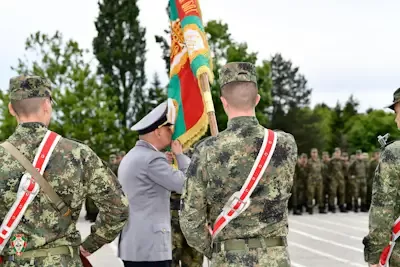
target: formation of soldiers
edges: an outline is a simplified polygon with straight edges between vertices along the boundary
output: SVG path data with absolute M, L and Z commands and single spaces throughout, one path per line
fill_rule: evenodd
M 305 209 L 309 214 L 313 214 L 314 207 L 318 205 L 319 213 L 326 215 L 327 211 L 335 213 L 337 208 L 344 213 L 350 211 L 359 212 L 368 212 L 371 204 L 372 188 L 372 182 L 379 159 L 379 151 L 374 151 L 370 160 L 368 152 L 363 154 L 361 150 L 357 150 L 355 155 L 349 156 L 347 152 L 342 152 L 340 148 L 336 148 L 331 158 L 328 152 L 323 151 L 321 159 L 317 149 L 313 148 L 310 153 L 310 157 L 304 153 L 300 155 L 296 167 L 290 205 L 294 215 L 302 215 Z
M 99 209 L 95 205 L 93 200 L 89 198 L 87 198 L 85 202 L 85 206 L 87 214 L 86 213 L 85 219 L 91 222 L 95 222 L 98 214 L 99 213 Z M 108 165 L 109 167 L 115 175 L 118 175 L 118 168 L 121 161 L 124 156 L 125 156 L 126 152 L 124 151 L 119 151 L 118 153 L 110 155 Z

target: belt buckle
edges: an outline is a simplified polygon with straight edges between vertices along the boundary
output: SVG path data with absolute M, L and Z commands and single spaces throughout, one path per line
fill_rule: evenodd
M 242 201 L 240 198 L 240 192 L 238 191 L 232 195 L 226 204 L 225 203 L 224 209 L 228 212 L 233 209 L 234 213 L 233 217 L 235 217 L 237 216 L 245 210 L 247 209 L 250 204 L 250 199 L 247 201 Z M 234 206 L 237 204 L 233 205 L 234 200 L 237 200 L 237 203 L 240 203 L 238 209 L 234 209 Z
M 28 190 L 30 185 L 31 181 L 33 181 L 35 185 L 37 183 L 33 177 L 29 174 L 28 174 L 25 182 L 22 186 L 22 190 L 27 193 L 30 194 L 36 193 L 37 189 L 38 189 L 36 185 L 34 187 L 32 191 Z
M 8 255 L 10 256 L 6 256 L 8 257 L 8 261 L 13 262 L 15 261 L 15 255 Z

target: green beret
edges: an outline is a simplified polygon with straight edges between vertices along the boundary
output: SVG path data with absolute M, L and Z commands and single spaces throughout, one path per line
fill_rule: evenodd
M 38 76 L 30 76 L 20 75 L 22 76 L 17 76 L 10 79 L 9 92 L 10 100 L 22 100 L 31 98 L 42 97 L 51 97 L 51 84 L 49 80 L 45 78 Z
M 300 157 L 303 158 L 307 158 L 307 154 L 306 153 L 302 153 Z
M 232 63 L 228 63 L 220 69 L 219 80 L 220 89 L 221 88 L 225 85 L 232 82 L 254 82 L 257 86 L 257 77 L 256 70 L 255 66 L 251 63 L 245 62 L 230 62 Z
M 337 147 L 333 150 L 336 152 L 341 152 L 341 149 L 338 147 Z
M 361 155 L 362 153 L 362 151 L 358 149 L 357 151 L 356 149 L 356 155 Z
M 115 159 L 116 157 L 116 155 L 115 154 L 111 154 L 109 157 L 111 158 L 109 159 Z
M 348 156 L 348 153 L 347 152 L 343 152 L 342 155 L 344 157 Z
M 117 155 L 121 157 L 125 156 L 126 154 L 126 152 L 124 151 L 119 151 Z

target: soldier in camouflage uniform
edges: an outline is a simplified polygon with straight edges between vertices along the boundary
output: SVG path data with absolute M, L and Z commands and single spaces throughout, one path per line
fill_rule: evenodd
M 314 197 L 316 203 L 319 207 L 319 213 L 326 213 L 324 204 L 323 199 L 323 181 L 322 174 L 323 164 L 319 158 L 317 149 L 313 148 L 311 151 L 311 157 L 308 161 L 307 166 L 307 172 L 308 176 L 307 181 L 307 211 L 309 214 L 313 214 L 313 203 Z
M 55 192 L 63 201 L 71 213 L 61 213 L 49 199 L 41 189 L 27 208 L 21 220 L 12 233 L 11 238 L 21 235 L 25 237 L 26 247 L 21 256 L 15 257 L 16 252 L 9 241 L 0 253 L 0 265 L 5 267 L 22 266 L 37 266 L 44 267 L 55 266 L 78 267 L 83 266 L 79 254 L 87 256 L 96 251 L 104 245 L 113 241 L 121 231 L 128 218 L 128 202 L 116 178 L 98 156 L 86 145 L 62 137 L 55 146 L 43 175 Z M 39 76 L 20 76 L 10 79 L 10 100 L 9 109 L 11 114 L 16 118 L 18 125 L 14 133 L 6 140 L 19 150 L 32 163 L 40 145 L 47 134 L 52 112 L 51 82 Z M 26 172 L 23 166 L 7 151 L 0 146 L 0 157 L 2 164 L 0 171 L 0 217 L 2 221 L 6 216 L 17 197 L 17 191 L 22 177 Z M 76 225 L 84 201 L 88 197 L 92 198 L 99 208 L 99 218 L 91 229 L 91 233 L 83 242 Z
M 255 107 L 260 99 L 258 92 L 255 66 L 249 63 L 229 63 L 222 68 L 220 73 L 221 99 L 225 111 L 229 119 L 227 128 L 215 137 L 209 137 L 196 146 L 188 172 L 181 199 L 181 206 L 180 225 L 189 245 L 195 248 L 212 260 L 212 266 L 254 266 L 287 267 L 291 266 L 287 246 L 288 222 L 288 200 L 290 196 L 297 159 L 297 145 L 292 135 L 281 131 L 275 131 L 277 139 L 275 151 L 265 172 L 251 196 L 251 202 L 249 207 L 229 224 L 214 238 L 212 248 L 210 235 L 205 227 L 207 222 L 214 223 L 225 205 L 234 193 L 240 190 L 250 173 L 261 148 L 265 134 L 265 128 L 260 125 L 255 115 Z
M 328 170 L 329 163 L 330 159 L 329 154 L 326 150 L 322 154 L 323 167 L 322 171 L 323 179 L 323 184 L 324 192 L 323 196 L 325 209 L 326 211 L 326 207 L 328 207 L 329 194 L 330 176 Z
M 119 163 L 117 157 L 117 155 L 115 154 L 111 154 L 109 160 L 109 164 L 110 168 L 115 175 L 118 176 L 118 171 Z
M 363 239 L 364 249 L 364 260 L 369 263 L 370 267 L 378 267 L 379 259 L 381 252 L 388 244 L 394 222 L 400 215 L 400 151 L 400 141 L 395 141 L 387 144 L 381 153 L 379 162 L 373 182 L 372 195 L 372 200 L 369 215 L 369 234 Z M 396 114 L 395 122 L 400 130 L 400 88 L 394 92 L 393 103 L 388 108 L 394 110 Z M 400 246 L 397 244 L 394 248 L 389 263 L 389 267 L 400 267 Z
M 126 154 L 126 152 L 124 151 L 119 151 L 117 154 L 117 161 L 118 165 L 119 165 L 121 161 L 124 157 Z
M 378 165 L 379 160 L 380 152 L 378 149 L 377 151 L 375 151 L 371 160 L 369 164 L 369 167 L 367 175 L 367 187 L 366 208 L 369 210 L 371 204 L 372 192 L 372 188 L 373 180 L 375 173 L 375 171 Z
M 366 189 L 367 169 L 365 165 L 365 161 L 363 159 L 361 150 L 356 150 L 356 160 L 350 165 L 349 170 L 349 177 L 351 186 L 351 190 L 352 196 L 354 200 L 353 210 L 358 213 L 359 207 L 358 201 L 360 197 L 361 201 L 361 211 L 365 212 L 366 202 Z
M 172 267 L 180 267 L 178 266 L 187 267 L 203 267 L 203 255 L 195 249 L 189 246 L 181 230 L 179 222 L 179 217 L 180 199 L 181 195 L 173 192 L 171 194 L 171 217 L 172 239 Z
M 348 210 L 348 211 L 353 209 L 352 202 L 352 198 L 350 182 L 349 175 L 349 169 L 350 165 L 349 156 L 347 152 L 343 152 L 342 155 L 342 159 L 344 163 L 345 169 L 344 173 L 345 181 L 345 194 L 346 210 Z
M 307 154 L 303 153 L 302 153 L 299 160 L 296 165 L 294 178 L 293 182 L 292 193 L 293 215 L 302 215 L 304 202 L 304 196 L 306 189 L 307 175 Z
M 186 240 L 181 230 L 179 222 L 179 218 L 180 200 L 181 195 L 173 191 L 170 198 L 171 216 L 172 242 L 172 263 L 171 267 L 180 267 L 178 266 L 187 267 L 191 266 L 196 267 L 203 267 L 203 255 L 193 248 L 188 245 Z M 184 153 L 189 157 L 191 157 L 193 153 L 193 148 L 191 147 Z M 173 159 L 171 158 L 170 164 L 173 164 Z
M 345 180 L 344 176 L 346 169 L 343 161 L 341 158 L 341 152 L 340 148 L 335 148 L 334 158 L 330 162 L 328 167 L 328 171 L 330 174 L 330 186 L 329 207 L 329 211 L 336 213 L 335 200 L 336 195 L 338 204 L 340 211 L 345 213 L 347 211 L 344 206 L 345 198 Z

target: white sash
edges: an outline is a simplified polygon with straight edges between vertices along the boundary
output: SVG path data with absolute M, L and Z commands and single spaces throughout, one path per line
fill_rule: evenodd
M 240 191 L 236 192 L 230 197 L 228 201 L 225 205 L 221 213 L 216 220 L 214 224 L 214 229 L 209 229 L 213 240 L 214 240 L 220 231 L 232 220 L 238 216 L 248 208 L 251 202 L 250 197 L 259 182 L 265 171 L 270 161 L 275 149 L 277 140 L 277 134 L 271 130 L 265 129 L 265 133 L 263 143 L 252 169 Z
M 39 184 L 35 182 L 35 180 L 27 171 L 21 178 L 17 193 L 17 197 L 12 207 L 7 214 L 2 223 L 0 229 L 0 252 L 2 251 L 10 238 L 12 233 L 18 225 L 30 203 L 31 203 L 38 193 L 40 189 Z M 45 169 L 54 149 L 61 137 L 61 136 L 51 131 L 47 131 L 38 149 L 33 162 L 33 166 L 43 175 Z

